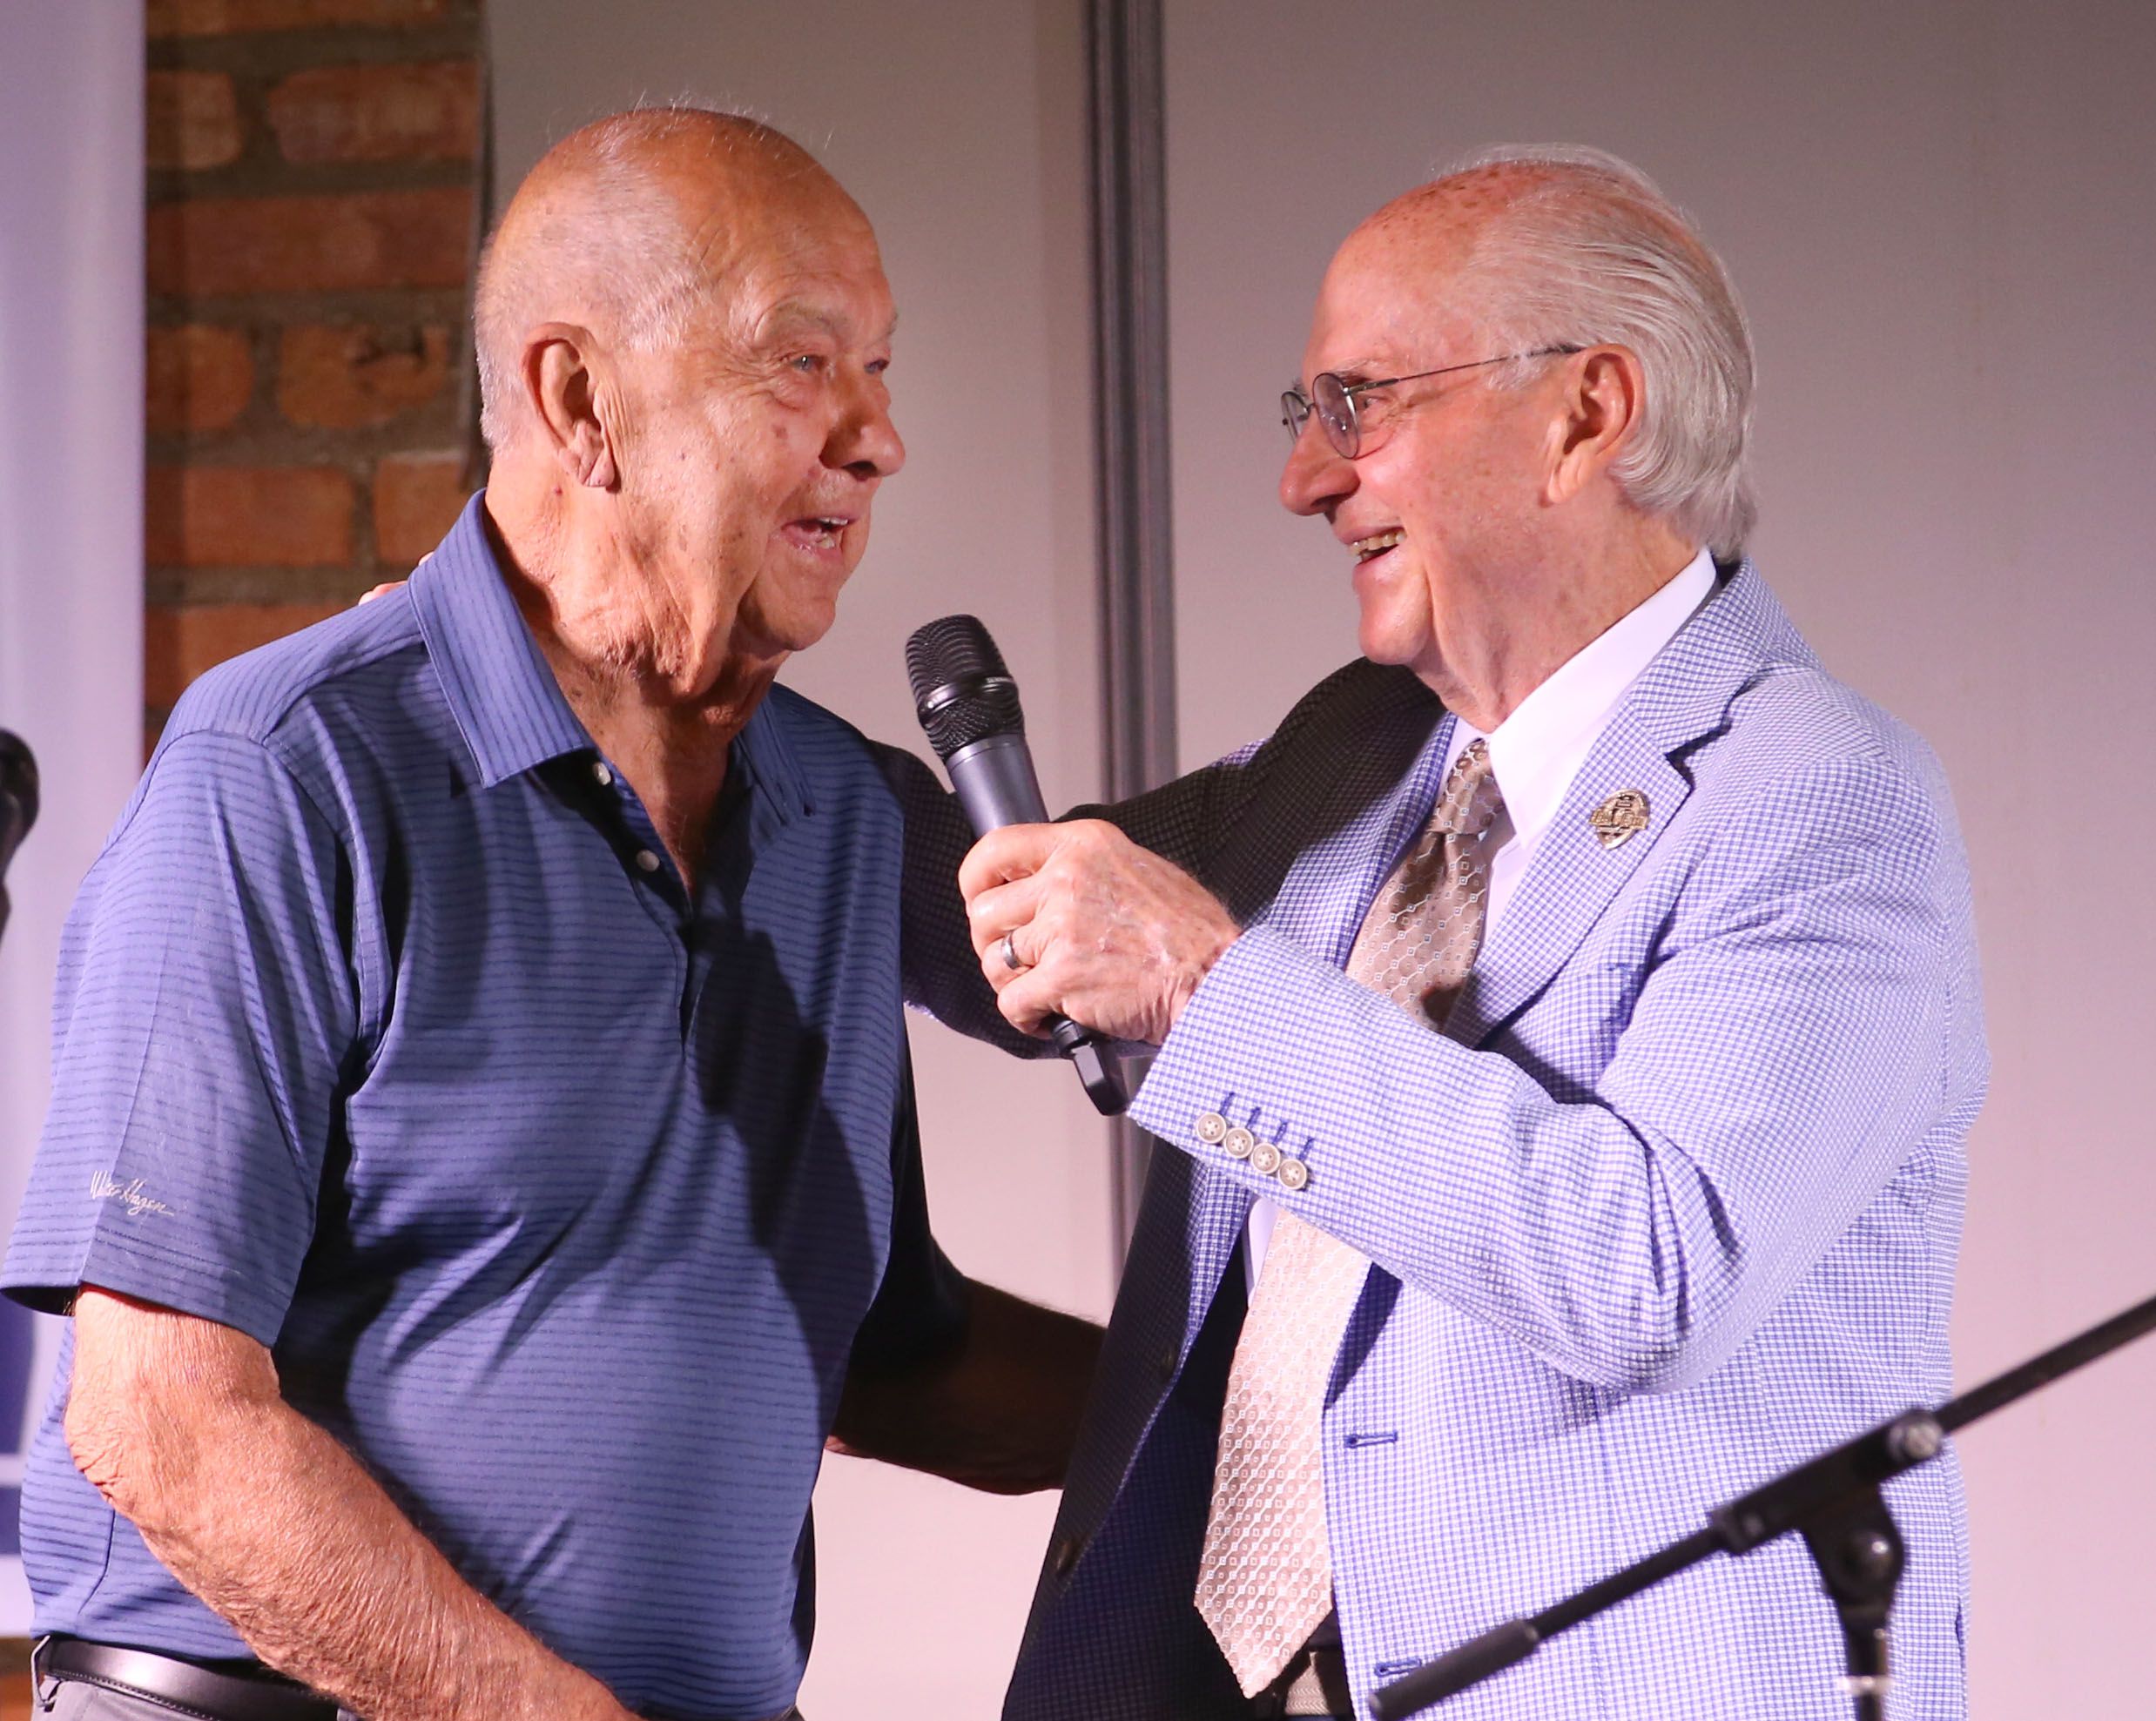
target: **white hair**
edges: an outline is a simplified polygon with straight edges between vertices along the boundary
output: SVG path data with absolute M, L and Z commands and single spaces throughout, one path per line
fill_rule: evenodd
M 576 151 L 578 169 L 574 185 L 557 192 L 505 248 L 501 240 L 514 215 L 504 218 L 482 251 L 476 275 L 473 314 L 482 436 L 496 452 L 517 437 L 529 415 L 520 372 L 527 333 L 546 309 L 572 303 L 601 322 L 604 336 L 627 351 L 648 353 L 685 341 L 714 300 L 718 286 L 707 260 L 697 254 L 678 205 L 652 167 L 654 146 L 676 142 L 707 144 L 715 156 L 747 148 L 787 168 L 809 159 L 798 145 L 752 115 L 684 101 L 621 111 L 585 127 L 556 147 Z
M 1571 145 L 1503 145 L 1450 165 L 1437 184 L 1499 170 L 1524 170 L 1522 185 L 1480 229 L 1459 281 L 1466 306 L 1504 351 L 1616 344 L 1637 355 L 1647 382 L 1641 423 L 1611 468 L 1628 501 L 1726 561 L 1740 554 L 1757 514 L 1748 471 L 1755 366 L 1748 322 L 1724 267 L 1688 216 L 1634 166 L 1605 151 Z M 1516 386 L 1530 373 L 1524 364 L 1493 367 L 1493 386 Z

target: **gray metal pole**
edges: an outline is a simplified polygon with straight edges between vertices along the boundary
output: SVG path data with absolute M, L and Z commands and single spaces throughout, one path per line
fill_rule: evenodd
M 1122 800 L 1170 779 L 1177 769 L 1170 488 L 1162 20 L 1159 0 L 1091 0 L 1088 6 L 1099 562 L 1102 605 L 1107 797 Z M 1118 1272 L 1136 1215 L 1151 1139 L 1124 1119 L 1115 1122 L 1115 1246 Z

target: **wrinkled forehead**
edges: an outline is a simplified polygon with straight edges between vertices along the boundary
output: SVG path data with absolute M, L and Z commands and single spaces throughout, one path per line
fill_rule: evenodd
M 1472 252 L 1474 224 L 1449 218 L 1446 211 L 1427 208 L 1403 211 L 1398 203 L 1380 211 L 1351 233 L 1330 264 L 1320 289 L 1305 354 L 1305 376 L 1324 370 L 1425 367 L 1445 361 L 1452 346 L 1472 339 L 1475 323 L 1459 292 L 1460 277 Z
M 794 197 L 727 201 L 695 212 L 691 245 L 714 287 L 720 312 L 745 333 L 761 333 L 776 319 L 828 325 L 832 333 L 859 343 L 886 339 L 893 319 L 893 299 L 873 228 L 860 211 L 833 183 Z

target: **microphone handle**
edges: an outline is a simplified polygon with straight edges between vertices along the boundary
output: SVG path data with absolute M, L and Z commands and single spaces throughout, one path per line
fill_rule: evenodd
M 955 750 L 946 762 L 952 784 L 978 837 L 1007 825 L 1048 823 L 1048 817 L 1024 734 L 1019 731 L 992 735 Z
M 1023 731 L 994 734 L 955 750 L 945 762 L 955 793 L 978 836 L 1009 824 L 1048 823 L 1045 804 Z M 1062 1016 L 1052 1016 L 1043 1025 L 1064 1057 L 1073 1061 L 1089 1099 L 1102 1115 L 1115 1116 L 1127 1110 L 1129 1097 L 1119 1061 L 1103 1038 Z

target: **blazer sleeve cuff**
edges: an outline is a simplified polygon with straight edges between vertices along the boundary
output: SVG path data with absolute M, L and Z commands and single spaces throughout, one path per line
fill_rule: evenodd
M 1163 1042 L 1129 1112 L 1141 1126 L 1260 1196 L 1299 1206 L 1306 1190 L 1317 1196 L 1331 1156 L 1334 1172 L 1345 1172 L 1355 1151 L 1342 1135 L 1341 1083 L 1353 1084 L 1358 1059 L 1338 1055 L 1359 1045 L 1365 1055 L 1406 1032 L 1427 1056 L 1460 1051 L 1432 1029 L 1418 1027 L 1392 1004 L 1282 933 L 1261 926 L 1244 932 L 1215 965 Z

